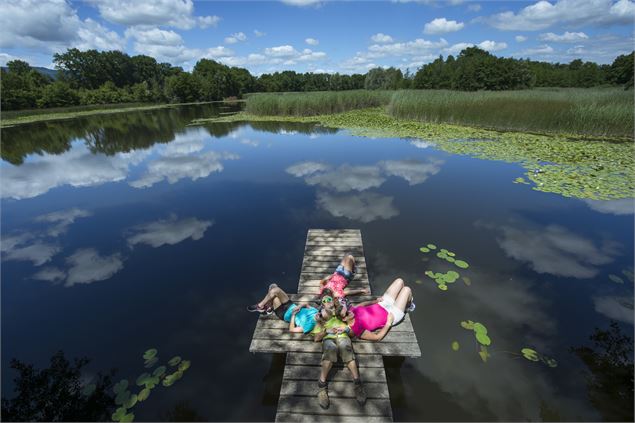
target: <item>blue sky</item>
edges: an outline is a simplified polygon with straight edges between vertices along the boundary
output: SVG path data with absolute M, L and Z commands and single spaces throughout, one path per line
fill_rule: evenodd
M 617 55 L 630 52 L 634 47 L 635 3 L 631 0 L 471 1 L 466 0 L 372 1 L 319 1 L 313 0 L 251 1 L 131 0 L 89 0 L 81 2 L 58 0 L 4 0 L 0 20 L 0 64 L 18 57 L 34 65 L 52 67 L 52 54 L 72 47 L 103 50 L 117 49 L 132 54 L 146 54 L 190 70 L 199 58 L 206 57 L 231 65 L 245 67 L 255 74 L 287 69 L 299 71 L 362 73 L 375 66 L 394 66 L 413 71 L 441 55 L 456 54 L 469 45 L 477 45 L 499 56 L 520 57 L 556 62 L 568 62 L 577 58 L 610 64 Z

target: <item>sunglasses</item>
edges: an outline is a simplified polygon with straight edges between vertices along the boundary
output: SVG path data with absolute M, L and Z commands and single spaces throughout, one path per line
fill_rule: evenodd
M 324 296 L 326 297 L 322 298 L 322 303 L 329 303 L 333 301 L 333 298 L 329 296 Z

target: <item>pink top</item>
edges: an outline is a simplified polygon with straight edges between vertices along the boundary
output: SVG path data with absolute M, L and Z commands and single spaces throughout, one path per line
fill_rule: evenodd
M 324 289 L 330 289 L 333 293 L 335 297 L 340 298 L 345 296 L 344 290 L 348 284 L 347 278 L 338 273 L 334 273 L 329 279 L 325 285 L 320 289 L 320 295 Z
M 351 327 L 352 332 L 354 333 L 356 337 L 360 337 L 365 330 L 370 331 L 376 330 L 385 326 L 388 318 L 388 312 L 383 307 L 376 303 L 371 305 L 363 306 L 353 306 L 349 309 L 355 317 L 354 323 Z

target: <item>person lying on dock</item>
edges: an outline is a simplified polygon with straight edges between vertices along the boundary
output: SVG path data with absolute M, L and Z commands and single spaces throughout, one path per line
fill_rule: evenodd
M 404 285 L 404 281 L 400 278 L 392 282 L 382 297 L 355 305 L 351 306 L 344 320 L 349 323 L 352 334 L 356 337 L 364 340 L 375 341 L 381 341 L 386 335 L 392 326 L 394 326 L 401 322 L 405 316 L 405 312 L 412 312 L 415 308 L 411 289 Z
M 328 375 L 333 365 L 337 360 L 338 354 L 351 373 L 353 380 L 355 398 L 360 405 L 364 405 L 367 398 L 365 390 L 361 381 L 349 333 L 350 329 L 346 322 L 341 320 L 341 306 L 336 298 L 324 294 L 320 299 L 324 305 L 321 312 L 316 315 L 317 327 L 313 330 L 315 342 L 322 341 L 322 348 L 321 369 L 318 384 L 318 403 L 324 409 L 329 408 L 330 404 L 328 393 Z
M 320 282 L 320 293 L 321 295 L 324 289 L 330 289 L 335 297 L 342 298 L 348 295 L 367 294 L 369 293 L 368 289 L 351 289 L 347 287 L 354 277 L 356 265 L 354 257 L 349 254 L 345 255 L 333 274 L 323 278 Z
M 300 305 L 293 303 L 285 292 L 274 283 L 270 285 L 267 293 L 263 299 L 258 303 L 247 307 L 247 311 L 256 312 L 269 314 L 274 313 L 279 319 L 289 323 L 289 331 L 295 333 L 309 333 L 316 327 L 316 316 L 318 313 L 318 309 L 308 305 Z

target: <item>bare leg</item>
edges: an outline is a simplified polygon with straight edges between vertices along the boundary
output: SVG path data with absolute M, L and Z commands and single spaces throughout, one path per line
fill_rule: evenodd
M 396 299 L 395 303 L 395 307 L 404 312 L 409 302 L 412 301 L 412 295 L 411 288 L 407 287 L 403 287 L 399 293 Z
M 384 295 L 392 297 L 393 299 L 397 299 L 399 293 L 402 289 L 404 287 L 404 283 L 403 279 L 399 278 L 396 278 L 387 289 Z
M 355 360 L 353 360 L 347 363 L 348 370 L 349 369 L 354 380 L 360 379 L 359 378 L 359 374 L 357 365 Z
M 351 255 L 347 255 L 345 256 L 344 256 L 340 264 L 346 269 L 351 272 L 354 270 L 355 264 L 355 258 Z
M 323 360 L 321 363 L 321 369 L 319 381 L 323 383 L 325 383 L 327 379 L 329 373 L 331 369 L 333 364 L 332 362 L 327 360 Z
M 268 303 L 272 302 L 274 309 L 281 305 L 289 300 L 288 295 L 280 288 L 276 286 L 269 290 L 265 297 L 257 305 L 262 308 Z

